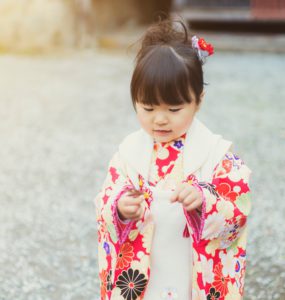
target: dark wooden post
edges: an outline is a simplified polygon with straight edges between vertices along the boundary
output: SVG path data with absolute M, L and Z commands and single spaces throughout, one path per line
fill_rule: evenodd
M 285 18 L 285 0 L 251 0 L 251 13 L 254 18 L 261 19 L 273 19 L 284 20 Z

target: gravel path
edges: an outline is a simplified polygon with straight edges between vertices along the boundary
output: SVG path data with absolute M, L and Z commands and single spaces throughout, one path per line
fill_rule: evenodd
M 98 192 L 106 174 L 107 163 L 121 139 L 139 126 L 130 103 L 129 85 L 133 63 L 133 54 L 92 52 L 83 52 L 66 56 L 48 57 L 22 57 L 0 56 L 0 116 L 1 193 L 0 228 L 0 300 L 78 299 L 95 300 L 98 296 L 96 226 L 93 199 Z M 206 99 L 199 116 L 213 131 L 221 134 L 226 138 L 234 141 L 236 153 L 242 157 L 253 171 L 251 186 L 253 206 L 249 222 L 245 300 L 285 299 L 285 235 L 284 226 L 285 204 L 284 197 L 285 161 L 282 156 L 285 151 L 285 89 L 284 85 L 285 69 L 285 55 L 249 53 L 216 53 L 205 66 L 206 81 L 210 83 L 206 88 Z

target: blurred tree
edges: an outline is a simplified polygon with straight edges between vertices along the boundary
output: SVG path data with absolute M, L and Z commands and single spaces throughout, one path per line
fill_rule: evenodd
M 149 0 L 145 0 L 143 1 L 139 0 L 134 1 L 136 2 L 137 8 L 139 12 L 138 21 L 142 23 L 147 23 L 152 22 L 157 14 L 164 13 L 169 14 L 170 11 L 172 6 L 172 0 L 155 0 L 157 1 Z
M 170 12 L 172 4 L 172 0 L 92 0 L 93 9 L 94 9 L 96 27 L 100 30 L 107 29 L 111 29 L 129 22 L 130 21 L 142 24 L 148 23 L 154 20 L 159 14 L 163 15 L 163 14 L 167 15 Z

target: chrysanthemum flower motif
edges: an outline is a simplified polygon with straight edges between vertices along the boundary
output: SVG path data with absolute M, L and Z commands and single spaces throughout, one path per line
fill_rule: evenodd
M 214 53 L 214 49 L 212 45 L 208 43 L 202 38 L 198 38 L 197 36 L 193 36 L 192 39 L 192 46 L 196 51 L 200 60 L 204 63 L 207 57 L 213 54 Z
M 124 299 L 137 300 L 144 290 L 147 284 L 147 280 L 144 274 L 140 273 L 138 269 L 134 269 L 130 268 L 126 271 L 124 271 L 120 274 L 116 283 L 116 286 L 121 290 L 121 294 Z
M 176 289 L 174 288 L 167 288 L 162 292 L 161 297 L 161 299 L 171 300 L 178 299 L 178 294 Z

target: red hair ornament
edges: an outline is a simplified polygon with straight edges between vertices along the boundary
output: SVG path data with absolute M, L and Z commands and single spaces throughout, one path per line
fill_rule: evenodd
M 195 49 L 197 53 L 199 58 L 202 62 L 203 63 L 205 63 L 207 57 L 213 54 L 214 53 L 214 49 L 212 45 L 213 44 L 208 43 L 202 38 L 198 38 L 197 36 L 193 36 L 192 39 L 192 45 L 193 49 Z

